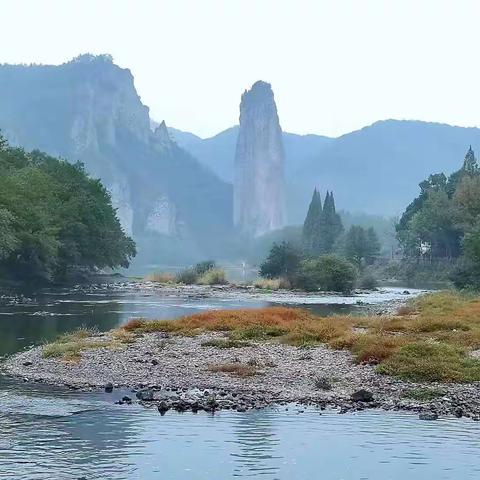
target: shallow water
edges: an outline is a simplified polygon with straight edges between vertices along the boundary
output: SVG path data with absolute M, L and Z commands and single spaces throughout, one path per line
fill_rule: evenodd
M 214 415 L 168 412 L 163 418 L 153 409 L 113 404 L 124 394 L 134 395 L 127 391 L 87 394 L 0 377 L 0 479 L 100 479 L 224 479 L 240 477 L 279 479 L 385 480 L 390 479 L 480 479 L 480 424 L 469 420 L 443 419 L 436 422 L 421 422 L 415 415 L 379 412 L 340 415 L 336 413 L 295 407 L 241 413 L 225 411 Z M 262 297 L 218 295 L 213 298 L 181 298 L 161 295 L 157 292 L 129 292 L 72 293 L 67 291 L 43 292 L 31 296 L 32 300 L 11 305 L 4 299 L 0 309 L 0 354 L 10 353 L 82 325 L 95 326 L 103 330 L 119 325 L 132 317 L 171 318 L 206 309 L 262 306 L 278 300 L 274 296 Z M 355 311 L 361 313 L 363 306 L 357 306 L 355 297 L 323 297 L 286 300 L 290 304 L 303 304 L 324 314 Z M 398 296 L 402 292 L 397 290 L 362 298 L 364 302 L 372 303 Z
M 465 420 L 443 419 L 436 422 L 423 422 L 408 414 L 374 412 L 340 415 L 336 413 L 295 407 L 241 413 L 225 411 L 216 414 L 168 413 L 163 417 L 154 410 L 134 406 L 115 406 L 111 401 L 124 393 L 90 395 L 57 391 L 45 392 L 42 386 L 29 386 L 19 395 L 13 385 L 4 382 L 0 401 L 3 406 L 0 416 L 0 478 L 25 479 L 49 478 L 60 479 L 85 478 L 201 480 L 224 479 L 242 477 L 272 479 L 403 479 L 478 479 L 480 475 L 480 423 Z

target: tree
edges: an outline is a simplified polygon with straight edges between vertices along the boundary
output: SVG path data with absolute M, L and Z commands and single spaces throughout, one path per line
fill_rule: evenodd
M 136 252 L 133 240 L 124 234 L 111 202 L 110 195 L 100 181 L 89 177 L 81 164 L 73 164 L 56 159 L 37 151 L 30 153 L 3 145 L 0 149 L 0 263 L 2 271 L 24 280 L 57 280 L 63 278 L 69 270 L 77 268 L 97 268 L 127 266 Z
M 321 234 L 320 239 L 319 253 L 325 254 L 333 252 L 335 243 L 343 231 L 343 225 L 340 216 L 336 213 L 335 202 L 333 192 L 327 192 L 324 202 L 320 225 L 320 230 Z
M 321 236 L 322 208 L 322 204 L 320 195 L 316 188 L 315 189 L 308 210 L 307 215 L 304 222 L 302 236 L 304 247 L 308 252 L 315 253 L 319 251 L 321 242 Z
M 274 243 L 266 260 L 261 264 L 259 274 L 265 278 L 273 278 L 284 277 L 291 281 L 293 280 L 297 272 L 300 261 L 300 255 L 292 245 L 286 242 L 282 242 L 281 244 Z
M 343 292 L 348 293 L 353 289 L 357 277 L 357 273 L 353 265 L 345 259 L 334 255 L 321 255 L 321 256 L 304 260 L 301 262 L 298 277 L 296 283 L 300 287 L 308 291 L 316 291 L 314 290 Z
M 380 242 L 373 227 L 366 229 L 360 226 L 352 225 L 345 236 L 343 249 L 345 256 L 359 267 L 364 263 L 370 266 L 378 256 L 380 252 Z
M 7 210 L 3 208 L 0 208 L 0 260 L 5 258 L 9 256 L 14 250 L 18 243 L 18 239 L 17 239 L 13 225 L 14 219 L 13 215 Z
M 447 192 L 451 198 L 456 191 L 458 186 L 466 176 L 471 178 L 480 175 L 480 171 L 478 165 L 474 152 L 470 146 L 467 152 L 463 162 L 462 168 L 456 172 L 449 176 L 447 187 Z

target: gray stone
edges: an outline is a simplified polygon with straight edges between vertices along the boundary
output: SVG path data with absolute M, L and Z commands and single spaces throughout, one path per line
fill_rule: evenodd
M 360 389 L 352 394 L 351 396 L 351 400 L 357 402 L 369 402 L 373 401 L 373 393 L 369 391 L 364 389 Z
M 437 420 L 438 418 L 438 414 L 434 412 L 421 412 L 419 415 L 419 419 L 422 420 L 430 421 Z
M 281 130 L 273 93 L 270 84 L 258 80 L 250 90 L 245 92 L 242 96 L 240 107 L 240 125 L 235 156 L 234 173 L 234 224 L 247 235 L 258 236 L 285 226 L 286 219 L 284 166 L 285 157 Z
M 142 401 L 152 401 L 154 398 L 154 391 L 151 389 L 145 389 L 137 392 L 136 395 L 137 398 Z

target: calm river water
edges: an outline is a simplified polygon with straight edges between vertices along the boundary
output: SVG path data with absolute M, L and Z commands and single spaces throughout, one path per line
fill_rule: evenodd
M 414 415 L 378 412 L 342 415 L 295 407 L 238 413 L 225 411 L 214 415 L 169 413 L 162 418 L 156 411 L 135 406 L 119 406 L 112 403 L 126 392 L 84 394 L 0 377 L 0 479 L 122 479 L 221 480 L 239 477 L 306 480 L 321 478 L 326 480 L 467 479 L 480 479 L 480 424 L 469 420 L 443 419 L 436 422 L 421 422 Z M 101 291 L 90 294 L 61 291 L 47 291 L 30 296 L 31 300 L 13 303 L 4 298 L 0 306 L 0 355 L 8 354 L 82 325 L 95 326 L 102 330 L 111 328 L 133 317 L 169 318 L 210 308 L 231 308 L 260 306 L 268 303 L 264 297 L 228 296 L 181 298 L 152 291 L 140 292 L 128 290 L 115 292 Z M 309 303 L 308 308 L 325 313 L 362 310 L 351 297 L 310 298 L 301 300 Z M 398 296 L 400 291 L 391 290 L 383 294 L 364 297 L 363 302 L 378 302 Z M 282 298 L 291 304 L 297 300 Z

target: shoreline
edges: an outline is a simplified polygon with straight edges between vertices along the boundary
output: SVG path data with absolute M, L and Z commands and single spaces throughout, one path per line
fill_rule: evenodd
M 432 420 L 440 416 L 465 416 L 480 421 L 479 384 L 413 383 L 377 373 L 374 365 L 355 364 L 352 356 L 347 350 L 334 350 L 322 345 L 305 348 L 268 342 L 253 342 L 248 346 L 224 349 L 204 344 L 225 338 L 224 334 L 208 332 L 194 337 L 171 335 L 164 332 L 145 333 L 134 342 L 115 349 L 104 347 L 85 350 L 77 361 L 42 357 L 42 347 L 36 347 L 16 354 L 6 359 L 2 366 L 2 373 L 27 380 L 84 391 L 119 388 L 129 388 L 133 393 L 119 402 L 127 404 L 137 401 L 146 407 L 156 407 L 162 415 L 169 410 L 188 411 L 233 409 L 241 412 L 252 409 L 291 404 L 338 409 L 340 414 L 372 408 L 418 412 L 422 418 Z M 403 396 L 408 392 L 422 389 L 440 389 L 443 395 L 427 401 L 414 400 Z M 92 337 L 96 341 L 111 340 L 112 331 Z

